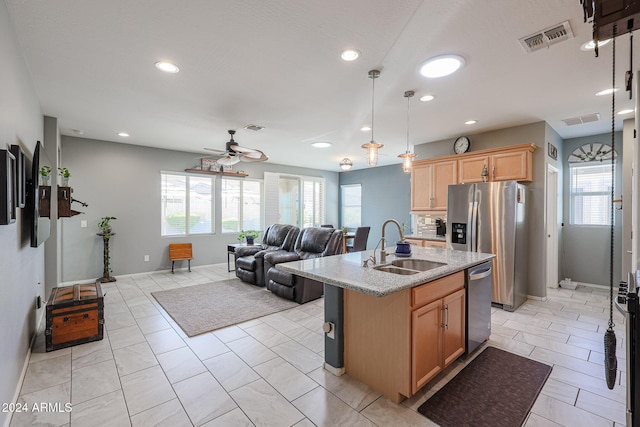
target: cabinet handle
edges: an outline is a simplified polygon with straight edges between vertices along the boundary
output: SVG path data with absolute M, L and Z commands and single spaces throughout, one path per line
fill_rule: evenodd
M 448 316 L 449 318 L 448 311 L 448 305 L 445 305 L 444 308 L 444 314 L 445 320 L 444 325 L 443 325 L 445 330 L 448 329 Z
M 495 179 L 495 165 L 493 165 L 492 170 L 492 178 Z

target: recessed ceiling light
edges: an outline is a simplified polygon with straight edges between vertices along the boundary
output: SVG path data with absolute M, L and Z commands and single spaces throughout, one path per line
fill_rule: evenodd
M 419 71 L 422 76 L 429 78 L 437 78 L 449 75 L 455 72 L 462 67 L 465 63 L 464 59 L 458 55 L 441 55 L 429 59 L 421 65 Z
M 71 131 L 75 134 L 79 135 L 83 135 L 84 133 L 84 131 L 77 129 L 71 129 Z
M 623 109 L 625 110 L 621 110 L 616 114 L 621 115 L 632 113 L 636 110 L 633 109 Z
M 313 142 L 311 145 L 316 148 L 327 148 L 331 146 L 332 144 L 328 142 L 320 141 L 316 141 L 318 142 Z
M 160 70 L 164 72 L 171 73 L 178 73 L 180 68 L 176 65 L 172 63 L 163 61 L 159 61 L 155 63 L 155 67 Z
M 608 95 L 614 92 L 618 92 L 619 90 L 619 88 L 607 88 L 609 89 L 602 90 L 594 94 L 597 96 L 601 96 Z
M 346 49 L 341 52 L 341 59 L 348 62 L 357 60 L 361 54 L 359 50 L 354 49 Z
M 432 95 L 425 95 L 419 98 L 420 101 L 425 102 L 432 101 L 435 97 Z
M 586 51 L 594 50 L 595 48 L 595 43 L 592 39 L 581 46 L 581 50 Z M 598 42 L 598 47 L 601 47 L 611 42 L 612 39 L 606 39 Z
M 364 126 L 359 129 L 363 132 L 366 132 L 371 131 L 371 127 L 369 126 Z
M 119 131 L 118 136 L 123 137 L 129 137 L 130 135 L 128 133 L 124 132 L 120 132 Z
M 477 120 L 469 120 L 464 122 L 465 125 L 472 125 L 477 123 Z

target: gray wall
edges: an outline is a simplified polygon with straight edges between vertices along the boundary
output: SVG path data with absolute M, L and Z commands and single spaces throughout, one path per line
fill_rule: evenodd
M 569 166 L 567 159 L 574 149 L 584 144 L 597 142 L 611 145 L 611 134 L 606 134 L 564 140 L 563 162 L 565 170 L 564 187 L 564 196 L 566 201 L 563 214 L 564 222 L 564 236 L 562 249 L 563 259 L 563 276 L 576 281 L 609 286 L 610 240 L 610 226 L 579 226 L 570 224 L 570 204 L 569 200 L 570 184 Z M 616 209 L 615 214 L 614 248 L 614 287 L 619 282 L 621 269 L 621 251 L 622 211 Z M 622 132 L 615 132 L 615 140 L 617 153 L 615 193 L 617 199 L 622 192 L 622 163 L 623 159 Z
M 226 243 L 237 243 L 236 234 L 197 235 L 188 237 L 160 237 L 161 220 L 160 216 L 161 196 L 160 171 L 183 171 L 198 163 L 197 154 L 159 149 L 112 142 L 62 136 L 62 164 L 71 171 L 70 185 L 73 189 L 73 197 L 89 204 L 87 209 L 73 203 L 73 208 L 85 214 L 59 220 L 62 224 L 62 282 L 92 279 L 102 275 L 102 241 L 97 235 L 97 223 L 102 216 L 114 216 L 118 219 L 112 222 L 115 235 L 111 241 L 112 267 L 114 275 L 144 272 L 170 268 L 168 253 L 168 243 L 189 242 L 193 243 L 194 259 L 191 265 L 200 265 L 227 262 Z M 338 173 L 273 164 L 265 163 L 241 163 L 233 167 L 235 171 L 241 169 L 251 178 L 262 179 L 265 171 L 311 176 L 326 177 L 326 222 L 338 224 Z M 220 206 L 218 202 L 215 213 L 216 230 L 220 230 Z M 220 189 L 220 179 L 216 179 L 216 195 Z M 88 228 L 81 228 L 82 219 L 88 222 Z M 144 262 L 144 255 L 150 255 L 150 262 Z
M 18 209 L 17 220 L 14 224 L 0 226 L 0 364 L 0 402 L 7 403 L 12 402 L 19 387 L 19 379 L 27 357 L 30 341 L 36 330 L 36 323 L 41 317 L 43 310 L 35 311 L 35 299 L 37 295 L 44 297 L 44 246 L 34 249 L 29 247 L 29 237 L 28 219 L 25 210 Z M 0 100 L 0 142 L 4 150 L 6 144 L 20 144 L 27 158 L 30 160 L 37 140 L 42 140 L 43 132 L 43 119 L 40 107 L 12 27 L 5 2 L 0 2 L 0 79 L 2 89 Z M 0 425 L 7 424 L 11 413 L 0 412 Z
M 410 219 L 410 175 L 403 172 L 399 164 L 340 173 L 340 185 L 361 184 L 362 188 L 362 226 L 371 226 L 366 249 L 374 249 L 381 237 L 381 226 L 386 219 L 392 218 L 401 223 L 406 221 L 407 227 L 406 233 L 409 233 Z M 391 224 L 386 229 L 387 247 L 393 246 L 399 237 L 396 227 Z
M 527 294 L 534 296 L 542 297 L 546 296 L 544 267 L 546 260 L 544 246 L 545 238 L 544 213 L 545 197 L 544 188 L 546 165 L 545 155 L 546 151 L 547 126 L 544 121 L 530 124 L 470 135 L 471 143 L 471 152 L 481 150 L 530 143 L 535 143 L 539 147 L 534 153 L 534 167 L 533 176 L 534 182 L 528 184 L 528 225 L 529 231 L 528 242 L 529 246 L 528 277 Z M 418 155 L 417 159 L 424 159 L 452 155 L 454 138 L 426 143 L 415 146 L 415 151 Z

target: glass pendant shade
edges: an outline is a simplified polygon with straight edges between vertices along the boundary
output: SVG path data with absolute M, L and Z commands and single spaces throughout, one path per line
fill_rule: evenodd
M 225 166 L 229 166 L 234 165 L 240 162 L 239 158 L 235 156 L 230 156 L 228 155 L 218 160 L 217 161 L 218 164 Z
M 374 142 L 375 141 L 370 141 L 370 142 L 362 145 L 361 147 L 367 150 L 367 155 L 368 165 L 371 167 L 375 167 L 378 162 L 378 150 L 383 147 L 383 144 L 379 144 Z
M 417 155 L 411 152 L 409 148 L 409 140 L 410 118 L 410 100 L 415 94 L 415 92 L 410 90 L 411 91 L 405 91 L 404 95 L 407 99 L 407 122 L 406 149 L 405 153 L 399 154 L 398 157 L 403 159 L 402 167 L 404 173 L 411 173 L 412 165 L 413 160 Z
M 378 150 L 384 146 L 383 144 L 379 144 L 375 142 L 374 137 L 374 111 L 375 89 L 375 79 L 380 76 L 380 70 L 369 70 L 368 75 L 372 80 L 372 103 L 371 126 L 371 141 L 368 143 L 362 145 L 361 147 L 367 150 L 367 158 L 369 167 L 375 167 L 378 162 Z
M 402 168 L 403 168 L 403 172 L 408 174 L 411 173 L 412 165 L 412 163 L 414 159 L 417 155 L 412 153 L 408 151 L 404 153 L 397 156 L 403 159 Z

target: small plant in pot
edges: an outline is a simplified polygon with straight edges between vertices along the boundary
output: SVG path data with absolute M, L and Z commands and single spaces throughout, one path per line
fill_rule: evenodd
M 254 240 L 258 237 L 259 233 L 259 231 L 255 230 L 242 230 L 238 237 L 238 240 L 241 241 L 246 238 L 247 245 L 252 245 L 254 244 Z
M 110 222 L 112 220 L 118 219 L 116 217 L 108 216 L 101 218 L 98 224 L 98 226 L 101 232 L 105 237 L 109 238 L 111 234 L 112 230 Z
M 69 179 L 71 175 L 69 170 L 65 167 L 61 167 L 63 168 L 58 168 L 59 174 L 61 176 L 62 180 L 62 186 L 67 187 L 69 186 Z
M 52 170 L 50 166 L 46 165 L 41 167 L 39 173 L 41 177 L 42 183 L 42 185 L 48 186 L 49 185 L 49 181 Z

